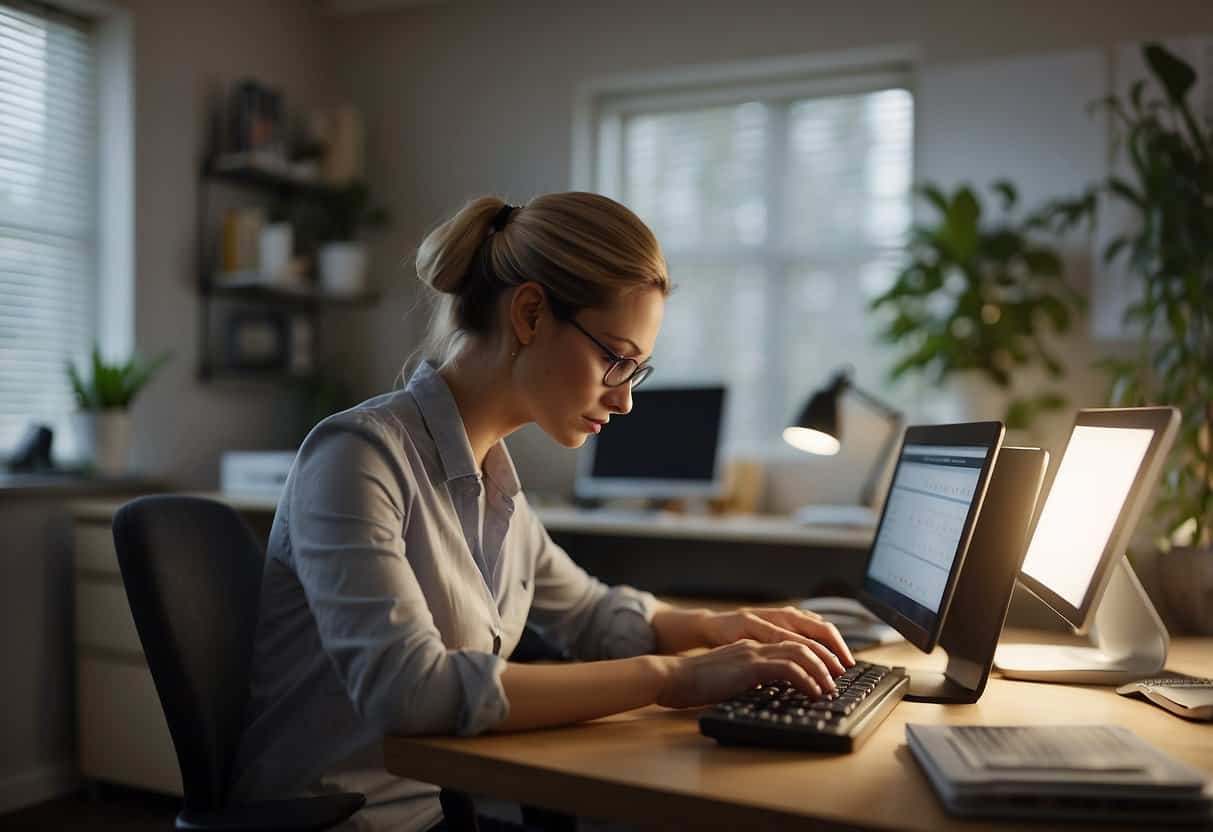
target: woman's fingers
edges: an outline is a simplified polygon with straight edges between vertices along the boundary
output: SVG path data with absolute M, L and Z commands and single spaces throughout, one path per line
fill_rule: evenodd
M 774 644 L 766 645 L 758 649 L 763 657 L 795 662 L 816 684 L 820 691 L 830 692 L 836 690 L 836 684 L 832 674 L 823 657 L 808 646 L 795 641 L 785 641 Z
M 854 665 L 854 658 L 836 626 L 820 617 L 794 607 L 787 608 L 756 611 L 764 618 L 792 632 L 806 636 L 826 646 L 848 666 Z
M 794 642 L 812 650 L 822 660 L 833 676 L 842 675 L 846 671 L 843 663 L 831 648 L 799 632 L 783 627 L 761 618 L 757 618 L 752 624 L 753 631 L 750 636 L 765 643 Z M 851 659 L 849 663 L 853 664 L 855 660 Z M 845 649 L 845 643 L 841 646 Z
M 801 665 L 794 661 L 786 660 L 769 660 L 756 665 L 760 683 L 775 681 L 787 681 L 804 693 L 814 698 L 820 698 L 822 694 L 822 688 L 804 669 Z

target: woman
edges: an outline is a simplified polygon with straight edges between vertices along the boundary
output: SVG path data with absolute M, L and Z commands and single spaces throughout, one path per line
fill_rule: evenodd
M 239 800 L 280 797 L 317 787 L 363 791 L 369 802 L 357 820 L 366 828 L 426 829 L 442 818 L 435 786 L 390 777 L 383 769 L 379 741 L 384 733 L 465 735 L 576 722 L 651 704 L 685 707 L 720 701 L 764 680 L 783 679 L 818 696 L 854 661 L 834 627 L 793 608 L 720 613 L 674 608 L 630 587 L 606 587 L 585 573 L 550 539 L 523 496 L 503 438 L 531 421 L 568 448 L 632 409 L 631 388 L 646 377 L 670 286 L 660 249 L 650 230 L 628 209 L 600 195 L 569 193 L 542 196 L 519 208 L 490 197 L 474 200 L 428 236 L 416 256 L 418 276 L 440 296 L 427 348 L 431 359 L 419 365 L 404 390 L 380 396 L 322 421 L 304 441 L 288 479 L 271 531 L 255 649 L 251 698 L 233 792 Z M 529 617 L 586 663 L 535 665 L 507 661 Z M 695 647 L 715 648 L 690 657 L 673 655 Z

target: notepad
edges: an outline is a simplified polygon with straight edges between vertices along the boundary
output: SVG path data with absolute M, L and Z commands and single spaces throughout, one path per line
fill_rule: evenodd
M 950 814 L 972 817 L 1161 823 L 1213 820 L 1213 805 L 1202 773 L 1147 743 L 1126 728 L 1111 725 L 959 726 L 906 724 L 908 746 Z

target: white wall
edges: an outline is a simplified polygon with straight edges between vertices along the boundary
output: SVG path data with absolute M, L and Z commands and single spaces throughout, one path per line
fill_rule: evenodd
M 217 482 L 219 452 L 224 449 L 285 447 L 292 441 L 293 399 L 283 388 L 265 384 L 200 383 L 196 377 L 197 288 L 197 176 L 207 133 L 207 96 L 217 87 L 226 91 L 232 82 L 250 77 L 282 89 L 289 112 L 304 112 L 307 106 L 330 103 L 327 24 L 308 4 L 289 0 L 190 2 L 183 0 L 122 0 L 134 14 L 136 130 L 136 348 L 148 357 L 170 348 L 176 356 L 135 403 L 135 462 L 141 473 L 166 479 L 187 488 L 214 488 Z
M 1200 0 L 1115 0 L 997 4 L 936 0 L 911 4 L 865 0 L 852 3 L 695 0 L 595 3 L 560 0 L 517 0 L 509 3 L 454 0 L 443 4 L 343 18 L 335 28 L 336 82 L 367 114 L 374 189 L 395 208 L 395 226 L 377 239 L 374 271 L 388 296 L 365 327 L 350 328 L 351 376 L 365 394 L 386 387 L 419 336 L 424 319 L 408 312 L 415 300 L 410 258 L 424 232 L 472 196 L 495 191 L 516 200 L 569 187 L 575 88 L 586 79 L 690 65 L 905 43 L 919 45 L 917 175 L 950 184 L 970 178 L 980 184 L 1002 175 L 1018 182 L 1027 201 L 1075 191 L 1103 171 L 1107 153 L 1102 126 L 1086 115 L 1085 104 L 1107 87 L 1106 51 L 1118 43 L 1213 29 L 1213 6 Z M 521 473 L 532 490 L 568 491 L 573 469 L 572 456 L 529 429 L 513 442 Z M 1064 346 L 1073 368 L 1069 385 L 1074 406 L 1099 403 L 1103 381 L 1085 368 L 1091 355 L 1112 348 L 1079 336 Z M 788 463 L 799 483 L 779 485 L 790 501 L 822 496 L 804 481 L 838 481 L 822 463 Z M 1070 252 L 1079 280 L 1087 281 L 1085 249 Z M 1042 427 L 1039 440 L 1051 444 L 1068 418 Z M 1000 415 L 988 401 L 966 415 Z

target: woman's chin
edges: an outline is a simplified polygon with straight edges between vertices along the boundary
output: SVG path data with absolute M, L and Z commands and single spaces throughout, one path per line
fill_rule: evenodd
M 546 431 L 551 438 L 563 447 L 574 449 L 579 448 L 585 444 L 588 434 L 583 431 L 567 429 L 558 433 L 553 431 Z

